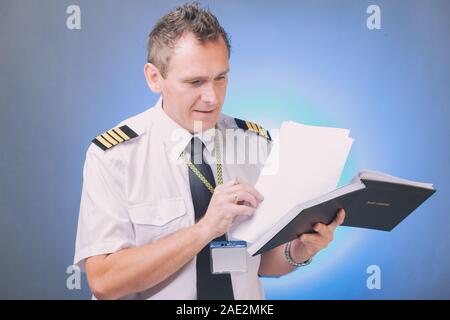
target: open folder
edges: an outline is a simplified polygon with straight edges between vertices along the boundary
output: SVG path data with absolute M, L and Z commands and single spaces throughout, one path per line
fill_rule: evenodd
M 435 190 L 431 184 L 410 181 L 372 171 L 364 171 L 359 173 L 352 183 L 305 203 L 297 205 L 284 215 L 281 219 L 250 247 L 252 255 L 260 254 L 282 244 L 295 239 L 299 234 L 313 232 L 313 225 L 319 222 L 327 224 L 331 223 L 340 207 L 346 210 L 346 217 L 343 225 L 347 226 L 390 231 L 433 194 Z
M 390 231 L 436 191 L 432 185 L 403 179 L 373 171 L 364 171 L 359 173 L 349 185 L 335 189 L 347 157 L 352 141 L 343 129 L 304 126 L 292 123 L 284 123 L 274 147 L 269 157 L 277 157 L 279 164 L 278 170 L 261 176 L 256 185 L 257 189 L 265 195 L 265 199 L 251 218 L 241 218 L 233 225 L 230 234 L 232 238 L 247 241 L 248 252 L 253 255 L 257 255 L 294 239 L 303 233 L 313 232 L 313 225 L 318 222 L 327 224 L 331 222 L 340 208 L 346 209 L 346 218 L 343 225 L 348 226 Z M 292 143 L 293 136 L 304 153 L 302 158 L 286 160 L 292 156 L 292 149 L 286 147 Z M 327 158 L 327 149 L 332 150 L 332 158 Z M 316 132 L 320 132 L 321 138 L 315 139 Z M 331 165 L 322 171 L 320 169 L 327 164 Z M 309 143 L 305 143 L 303 139 L 309 139 Z M 291 130 L 283 130 L 288 126 Z M 340 150 L 336 151 L 336 144 Z

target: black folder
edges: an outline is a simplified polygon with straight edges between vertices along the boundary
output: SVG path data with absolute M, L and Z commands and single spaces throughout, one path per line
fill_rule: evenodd
M 291 210 L 270 230 L 260 239 L 248 248 L 253 251 L 253 255 L 257 255 L 297 238 L 301 233 L 313 233 L 313 225 L 319 222 L 327 224 L 332 222 L 340 208 L 345 208 L 346 216 L 343 226 L 355 227 L 388 231 L 393 229 L 436 191 L 431 184 L 402 179 L 382 173 L 373 171 L 363 171 L 358 174 L 349 185 L 344 186 L 316 199 L 297 206 Z

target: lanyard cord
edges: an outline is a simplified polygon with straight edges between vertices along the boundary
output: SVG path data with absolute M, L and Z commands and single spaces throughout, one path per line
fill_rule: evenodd
M 214 192 L 214 188 L 211 184 L 205 177 L 197 168 L 187 156 L 185 151 L 183 151 L 180 156 L 184 161 L 192 172 L 196 175 L 209 191 L 212 193 Z M 222 162 L 221 157 L 221 152 L 218 138 L 218 134 L 216 132 L 215 137 L 215 149 L 217 168 L 217 175 L 218 185 L 223 184 Z

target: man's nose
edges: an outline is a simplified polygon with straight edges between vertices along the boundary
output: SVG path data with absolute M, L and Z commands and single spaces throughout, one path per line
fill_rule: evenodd
M 217 104 L 218 100 L 217 94 L 216 92 L 213 84 L 210 84 L 206 85 L 202 94 L 202 101 L 207 104 L 212 105 L 213 105 Z

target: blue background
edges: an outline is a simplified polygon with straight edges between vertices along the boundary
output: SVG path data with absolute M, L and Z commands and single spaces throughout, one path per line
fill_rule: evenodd
M 390 233 L 348 228 L 338 229 L 335 241 L 317 256 L 313 264 L 281 278 L 263 280 L 268 299 L 450 299 L 450 216 L 448 212 L 450 191 L 449 105 L 450 99 L 450 40 L 450 1 L 424 1 L 412 0 L 382 1 L 347 0 L 333 1 L 315 1 L 205 1 L 232 37 L 232 47 L 230 82 L 223 112 L 275 128 L 284 120 L 349 128 L 355 141 L 340 183 L 344 184 L 362 168 L 371 168 L 406 178 L 434 183 L 438 192 Z M 69 299 L 90 298 L 90 293 L 83 274 L 82 290 L 67 290 L 66 285 L 66 268 L 72 263 L 82 181 L 82 168 L 89 141 L 100 132 L 153 105 L 157 98 L 147 88 L 143 74 L 146 52 L 146 36 L 157 19 L 180 2 L 160 1 L 46 1 L 0 0 L 0 298 L 58 298 Z M 366 26 L 367 8 L 371 3 L 380 6 L 382 30 L 369 30 Z M 66 9 L 71 3 L 81 6 L 81 30 L 68 30 Z M 381 290 L 368 290 L 366 268 L 377 264 L 381 269 Z

